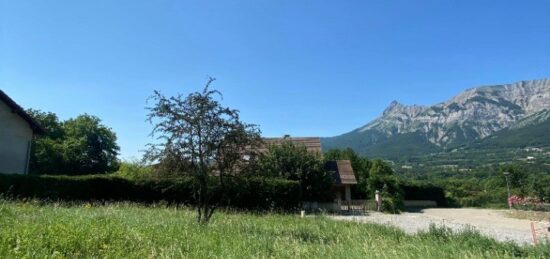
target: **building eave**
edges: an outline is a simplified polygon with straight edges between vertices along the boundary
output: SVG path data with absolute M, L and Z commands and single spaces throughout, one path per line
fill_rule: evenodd
M 0 89 L 0 100 L 4 102 L 11 110 L 11 111 L 19 116 L 23 119 L 28 123 L 30 128 L 32 129 L 34 134 L 42 135 L 45 134 L 45 130 L 20 106 L 13 100 L 4 92 Z

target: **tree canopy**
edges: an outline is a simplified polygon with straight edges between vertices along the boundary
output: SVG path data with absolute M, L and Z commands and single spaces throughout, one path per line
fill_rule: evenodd
M 225 192 L 225 182 L 224 178 L 228 175 L 234 175 L 236 171 L 242 169 L 248 162 L 248 158 L 260 141 L 260 132 L 256 126 L 242 122 L 239 116 L 239 111 L 222 106 L 216 97 L 221 95 L 218 91 L 210 89 L 210 85 L 216 79 L 210 78 L 202 92 L 195 92 L 185 96 L 181 95 L 166 97 L 156 90 L 150 98 L 154 103 L 148 108 L 148 119 L 154 126 L 152 133 L 160 143 L 150 144 L 150 148 L 146 155 L 146 160 L 156 163 L 168 160 L 179 165 L 185 165 L 198 182 L 196 193 L 198 199 L 197 210 L 199 223 L 207 224 L 218 204 L 211 204 L 212 198 L 217 195 L 223 196 Z M 215 185 L 210 184 L 212 180 L 216 181 Z
M 118 156 L 119 147 L 116 142 L 116 134 L 109 128 L 101 123 L 101 121 L 98 117 L 86 114 L 64 121 L 60 121 L 56 114 L 49 112 L 45 112 L 31 109 L 27 111 L 29 115 L 35 119 L 46 131 L 45 136 L 35 136 L 31 150 L 30 165 L 30 173 L 35 174 L 64 174 L 69 175 L 92 174 L 107 173 L 117 171 L 119 164 Z
M 259 167 L 257 170 L 260 175 L 271 177 L 281 177 L 290 180 L 295 180 L 300 181 L 302 188 L 302 194 L 303 200 L 310 201 L 332 201 L 332 197 L 331 188 L 333 179 L 329 173 L 324 170 L 324 164 L 320 154 L 316 154 L 308 152 L 306 147 L 294 144 L 289 140 L 285 140 L 278 144 L 268 145 L 268 152 L 260 156 L 259 161 Z

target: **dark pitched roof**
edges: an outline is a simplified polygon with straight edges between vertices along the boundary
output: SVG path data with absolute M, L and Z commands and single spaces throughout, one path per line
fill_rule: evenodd
M 12 111 L 12 112 L 17 114 L 27 122 L 32 129 L 35 134 L 44 134 L 45 132 L 43 128 L 31 117 L 24 110 L 21 106 L 20 106 L 14 101 L 5 93 L 1 90 L 0 91 L 0 101 L 3 101 Z
M 263 138 L 263 141 L 268 145 L 278 145 L 282 143 L 282 142 L 286 140 L 290 140 L 293 144 L 297 145 L 301 145 L 305 146 L 308 152 L 317 153 L 323 154 L 322 153 L 320 137 L 285 137 L 283 138 Z M 262 153 L 267 152 L 267 146 L 263 146 L 259 151 Z
M 353 169 L 349 160 L 335 160 L 331 161 L 326 161 L 325 168 L 328 172 L 332 172 L 335 184 L 358 184 L 354 174 Z

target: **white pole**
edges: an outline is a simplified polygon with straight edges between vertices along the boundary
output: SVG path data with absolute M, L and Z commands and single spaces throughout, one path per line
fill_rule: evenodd
M 376 190 L 375 195 L 375 199 L 377 207 L 377 211 L 380 211 L 381 207 L 381 202 L 380 191 L 378 190 Z

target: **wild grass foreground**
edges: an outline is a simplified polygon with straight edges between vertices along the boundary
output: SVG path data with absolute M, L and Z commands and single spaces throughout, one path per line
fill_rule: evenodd
M 229 212 L 216 213 L 207 227 L 197 225 L 195 212 L 187 208 L 164 206 L 146 206 L 122 203 L 107 205 L 79 204 L 65 204 L 30 202 L 0 201 L 0 258 L 89 257 L 126 258 L 164 258 L 183 257 L 194 258 L 217 257 L 230 258 L 261 257 L 293 258 L 298 257 L 317 258 L 321 257 L 342 258 L 393 258 L 504 257 L 550 257 L 550 246 L 522 247 L 507 243 L 500 243 L 474 232 L 452 233 L 445 229 L 433 229 L 429 232 L 415 235 L 408 235 L 394 228 L 360 223 L 335 221 L 321 216 L 301 218 L 295 215 L 269 214 L 258 215 L 249 213 Z

